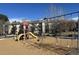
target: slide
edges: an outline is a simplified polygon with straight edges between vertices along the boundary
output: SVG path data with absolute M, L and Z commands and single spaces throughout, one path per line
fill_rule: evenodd
M 37 39 L 39 38 L 31 32 L 28 32 L 30 35 Z
M 23 39 L 24 35 L 25 34 L 18 34 L 20 35 L 16 36 L 16 40 L 18 41 L 22 39 Z
M 16 39 L 18 41 L 23 39 L 24 35 L 25 34 L 21 34 L 17 36 Z M 38 39 L 38 37 L 31 32 L 27 32 L 29 33 L 26 35 L 30 35 L 35 38 Z

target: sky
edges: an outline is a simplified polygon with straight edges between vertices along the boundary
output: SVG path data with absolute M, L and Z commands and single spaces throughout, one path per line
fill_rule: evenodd
M 65 4 L 59 3 L 54 4 L 52 3 L 24 3 L 26 4 L 22 3 L 0 3 L 0 14 L 2 14 L 7 15 L 10 21 L 16 21 L 14 20 L 20 21 L 22 19 L 32 20 L 36 20 L 46 17 L 52 17 L 54 15 L 53 8 L 52 10 L 53 6 L 58 8 L 56 9 L 58 10 L 54 10 L 56 11 L 62 9 L 60 10 L 64 10 L 62 14 L 67 13 L 78 11 L 79 11 L 79 7 L 78 9 L 79 5 L 79 4 L 73 4 L 63 3 Z

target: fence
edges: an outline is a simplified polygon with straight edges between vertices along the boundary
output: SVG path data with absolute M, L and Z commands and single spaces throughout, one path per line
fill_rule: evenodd
M 56 44 L 61 45 L 61 43 L 63 47 L 75 48 L 76 49 L 75 52 L 73 51 L 72 50 L 72 54 L 76 53 L 74 54 L 79 54 L 78 49 L 79 51 L 79 11 L 75 12 L 74 12 L 66 14 L 53 17 L 48 18 L 44 19 L 49 23 L 45 23 L 48 24 L 48 30 L 47 28 L 49 35 L 52 34 L 52 36 L 56 37 L 56 43 L 55 41 Z M 46 25 L 46 27 L 47 27 L 47 26 Z

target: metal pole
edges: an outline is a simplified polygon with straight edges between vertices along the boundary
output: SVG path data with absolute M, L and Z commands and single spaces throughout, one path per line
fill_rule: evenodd
M 43 19 L 42 22 L 42 38 L 40 42 L 40 44 L 42 44 L 43 38 L 45 34 L 45 23 Z
M 79 43 L 78 44 L 79 36 L 79 12 L 78 14 L 78 34 L 77 45 L 77 49 L 79 49 L 78 45 Z
M 26 38 L 26 33 L 25 32 L 26 26 L 22 26 L 24 27 L 24 41 Z

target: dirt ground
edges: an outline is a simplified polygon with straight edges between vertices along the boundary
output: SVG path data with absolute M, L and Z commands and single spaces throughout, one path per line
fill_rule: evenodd
M 49 37 L 43 37 L 45 38 L 40 38 L 40 42 L 36 42 L 36 40 L 35 39 L 31 39 L 24 41 L 17 41 L 9 39 L 8 38 L 3 40 L 0 40 L 0 55 L 56 55 L 60 54 L 61 55 L 66 53 L 74 49 L 72 48 L 75 47 L 76 47 L 76 40 L 70 41 L 72 40 L 68 40 L 62 39 L 62 40 L 58 38 L 58 40 L 56 40 L 56 38 L 51 37 L 53 38 Z M 69 47 L 71 48 L 66 48 Z

